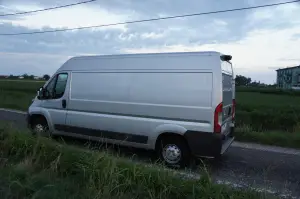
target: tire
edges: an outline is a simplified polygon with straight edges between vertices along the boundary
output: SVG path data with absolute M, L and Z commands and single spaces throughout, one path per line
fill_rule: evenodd
M 166 136 L 159 140 L 158 151 L 157 149 L 158 155 L 159 157 L 162 162 L 169 167 L 174 168 L 184 168 L 189 166 L 191 162 L 192 158 L 189 148 L 184 139 L 179 136 Z
M 47 123 L 45 119 L 43 118 L 35 118 L 32 122 L 31 127 L 32 133 L 35 135 L 46 137 L 50 137 L 51 135 L 49 131 L 49 128 Z

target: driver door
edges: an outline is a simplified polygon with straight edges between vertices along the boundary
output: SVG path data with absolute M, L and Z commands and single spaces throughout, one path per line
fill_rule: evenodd
M 62 126 L 65 125 L 66 119 L 67 109 L 69 90 L 69 74 L 66 72 L 62 72 L 64 73 L 60 73 L 56 74 L 46 86 L 45 89 L 46 89 L 47 97 L 43 102 L 42 107 L 46 109 L 50 116 L 51 120 L 52 126 L 54 129 L 58 129 Z

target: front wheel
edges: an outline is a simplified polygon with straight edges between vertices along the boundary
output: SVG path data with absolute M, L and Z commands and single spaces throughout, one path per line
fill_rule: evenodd
M 40 118 L 36 118 L 36 119 L 33 120 L 35 121 L 32 121 L 31 129 L 34 135 L 44 136 L 45 137 L 49 137 L 50 135 L 49 128 L 47 122 L 46 123 L 45 119 Z
M 174 168 L 183 168 L 189 166 L 191 161 L 191 154 L 189 148 L 184 139 L 178 136 L 166 136 L 161 139 L 160 138 L 158 151 L 160 159 L 168 166 Z

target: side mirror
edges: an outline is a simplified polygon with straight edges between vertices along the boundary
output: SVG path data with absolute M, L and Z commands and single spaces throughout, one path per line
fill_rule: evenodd
M 42 87 L 40 87 L 37 91 L 37 98 L 39 99 L 43 99 L 45 96 L 45 89 Z

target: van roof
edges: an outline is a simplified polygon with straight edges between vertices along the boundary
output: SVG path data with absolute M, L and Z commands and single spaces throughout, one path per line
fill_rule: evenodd
M 149 53 L 137 53 L 119 54 L 101 55 L 93 55 L 81 56 L 77 56 L 70 59 L 83 59 L 100 58 L 109 58 L 126 57 L 145 56 L 154 56 L 163 55 L 161 56 L 170 55 L 188 55 L 186 54 L 193 55 L 202 55 L 206 56 L 213 55 L 219 55 L 222 53 L 215 51 L 197 51 L 193 52 L 167 52 Z
M 199 51 L 197 52 L 172 52 L 152 53 L 147 53 L 127 54 L 121 54 L 101 55 L 82 56 L 78 56 L 71 58 L 61 66 L 58 70 L 58 71 L 69 70 L 85 70 L 94 69 L 96 68 L 91 65 L 94 65 L 97 60 L 101 59 L 102 60 L 109 59 L 113 59 L 134 58 L 144 58 L 148 57 L 151 58 L 159 56 L 159 57 L 163 57 L 168 56 L 168 57 L 173 56 L 178 56 L 182 55 L 187 56 L 191 56 L 195 55 L 202 56 L 217 56 L 219 57 L 224 54 L 216 51 Z M 86 61 L 90 63 L 88 64 L 82 64 L 82 61 Z

